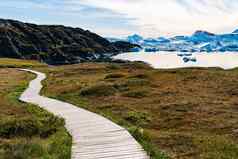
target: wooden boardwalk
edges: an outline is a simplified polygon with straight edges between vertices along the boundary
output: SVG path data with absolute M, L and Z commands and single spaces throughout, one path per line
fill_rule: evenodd
M 133 137 L 129 134 L 127 130 L 121 127 L 107 119 L 101 116 L 96 114 L 80 108 L 68 103 L 63 102 L 53 99 L 41 96 L 39 94 L 42 88 L 41 81 L 45 79 L 46 75 L 42 73 L 30 70 L 23 69 L 23 71 L 27 71 L 36 74 L 38 77 L 30 82 L 29 86 L 21 96 L 20 99 L 21 101 L 30 103 L 38 105 L 43 108 L 54 114 L 64 118 L 66 123 L 66 127 L 69 132 L 72 136 L 73 140 L 72 153 L 72 159 L 149 159 L 146 153 Z

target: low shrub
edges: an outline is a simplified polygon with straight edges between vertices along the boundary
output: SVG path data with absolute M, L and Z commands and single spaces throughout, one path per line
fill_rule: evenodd
M 149 80 L 145 79 L 130 79 L 126 81 L 125 84 L 125 85 L 130 86 L 144 86 L 149 84 L 150 83 Z
M 113 86 L 115 88 L 120 92 L 130 91 L 128 90 L 130 90 L 128 86 L 126 84 L 122 83 L 114 83 Z
M 147 96 L 149 92 L 141 90 L 134 90 L 136 91 L 132 90 L 134 91 L 129 91 L 122 94 L 122 96 L 136 98 L 140 98 L 147 97 Z
M 3 159 L 31 159 L 32 157 L 36 158 L 37 157 L 49 158 L 50 157 L 45 151 L 44 153 L 44 148 L 40 144 L 23 141 L 13 144 L 2 144 L 0 145 L 0 149 L 4 151 L 1 151 L 0 154 L 0 158 Z
M 111 62 L 108 66 L 107 64 L 107 69 L 114 70 L 120 69 L 120 65 L 112 63 Z
M 13 119 L 7 120 L 1 120 L 0 123 L 0 136 L 2 137 L 9 138 L 17 136 L 25 136 L 30 137 L 39 133 L 39 123 L 37 123 L 34 119 L 30 118 L 24 118 L 26 119 L 18 118 L 20 119 L 14 118 Z
M 58 128 L 60 128 L 64 126 L 64 120 L 61 118 L 57 117 L 50 113 L 43 110 L 42 108 L 31 105 L 28 105 L 26 110 L 32 114 L 32 116 L 28 116 L 19 118 L 15 117 L 10 117 L 6 119 L 1 119 L 0 122 L 0 137 L 9 138 L 18 136 L 23 137 L 30 137 L 36 135 L 42 137 L 47 137 L 56 132 Z
M 115 94 L 117 90 L 115 90 L 117 89 L 113 87 L 113 85 L 108 84 L 104 83 L 101 83 L 94 85 L 81 89 L 80 94 L 82 96 L 109 96 Z
M 126 120 L 136 125 L 143 125 L 151 121 L 151 119 L 149 115 L 147 113 L 143 112 L 129 111 L 131 112 L 128 112 L 125 118 Z
M 121 78 L 125 77 L 125 75 L 120 73 L 114 73 L 112 74 L 105 75 L 107 76 L 103 79 L 112 79 Z
M 8 120 L 1 120 L 0 123 L 0 137 L 8 138 L 17 137 L 15 136 L 27 137 L 31 137 L 35 135 L 45 138 L 56 132 L 59 127 L 65 125 L 62 123 L 64 123 L 63 119 L 58 118 L 53 116 L 45 116 L 45 118 L 41 117 L 43 118 L 28 117 L 26 118 L 15 118 Z

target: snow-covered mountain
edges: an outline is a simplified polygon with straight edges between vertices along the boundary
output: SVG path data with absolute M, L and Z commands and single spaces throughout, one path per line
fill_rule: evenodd
M 234 32 L 226 34 L 216 34 L 210 33 L 206 31 L 197 31 L 193 34 L 190 36 L 177 36 L 169 38 L 162 37 L 156 38 L 144 38 L 141 36 L 136 34 L 123 39 L 118 39 L 121 41 L 127 41 L 134 44 L 137 44 L 143 47 L 147 52 L 162 51 L 169 51 L 190 52 L 210 52 L 219 51 L 223 52 L 228 51 L 238 51 L 238 29 L 234 31 Z M 115 38 L 114 39 L 116 42 Z
M 128 36 L 126 39 L 126 41 L 127 41 L 134 44 L 142 44 L 144 39 L 143 38 L 142 36 L 135 34 L 131 36 Z

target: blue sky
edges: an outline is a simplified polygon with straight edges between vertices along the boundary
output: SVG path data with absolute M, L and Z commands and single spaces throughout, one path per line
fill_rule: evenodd
M 59 24 L 88 29 L 97 33 L 103 36 L 120 37 L 135 33 L 141 34 L 147 37 L 169 36 L 186 34 L 190 34 L 197 30 L 206 30 L 217 33 L 230 32 L 237 28 L 238 28 L 238 0 L 6 0 L 0 3 L 0 18 L 6 18 L 15 19 L 27 22 L 31 22 L 39 24 Z

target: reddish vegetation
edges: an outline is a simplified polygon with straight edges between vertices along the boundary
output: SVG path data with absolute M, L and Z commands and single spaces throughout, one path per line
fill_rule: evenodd
M 130 128 L 135 126 L 143 129 L 145 133 L 149 136 L 154 147 L 166 152 L 172 158 L 180 158 L 184 159 L 197 158 L 238 158 L 238 142 L 237 138 L 238 122 L 238 111 L 237 107 L 238 101 L 238 69 L 227 71 L 213 68 L 209 69 L 190 69 L 168 70 L 155 70 L 143 64 L 137 63 L 115 64 L 106 64 L 88 63 L 83 64 L 57 67 L 58 68 L 41 69 L 41 71 L 48 72 L 49 78 L 45 83 L 44 93 L 49 96 L 59 98 L 98 113 L 102 114 L 124 126 Z

